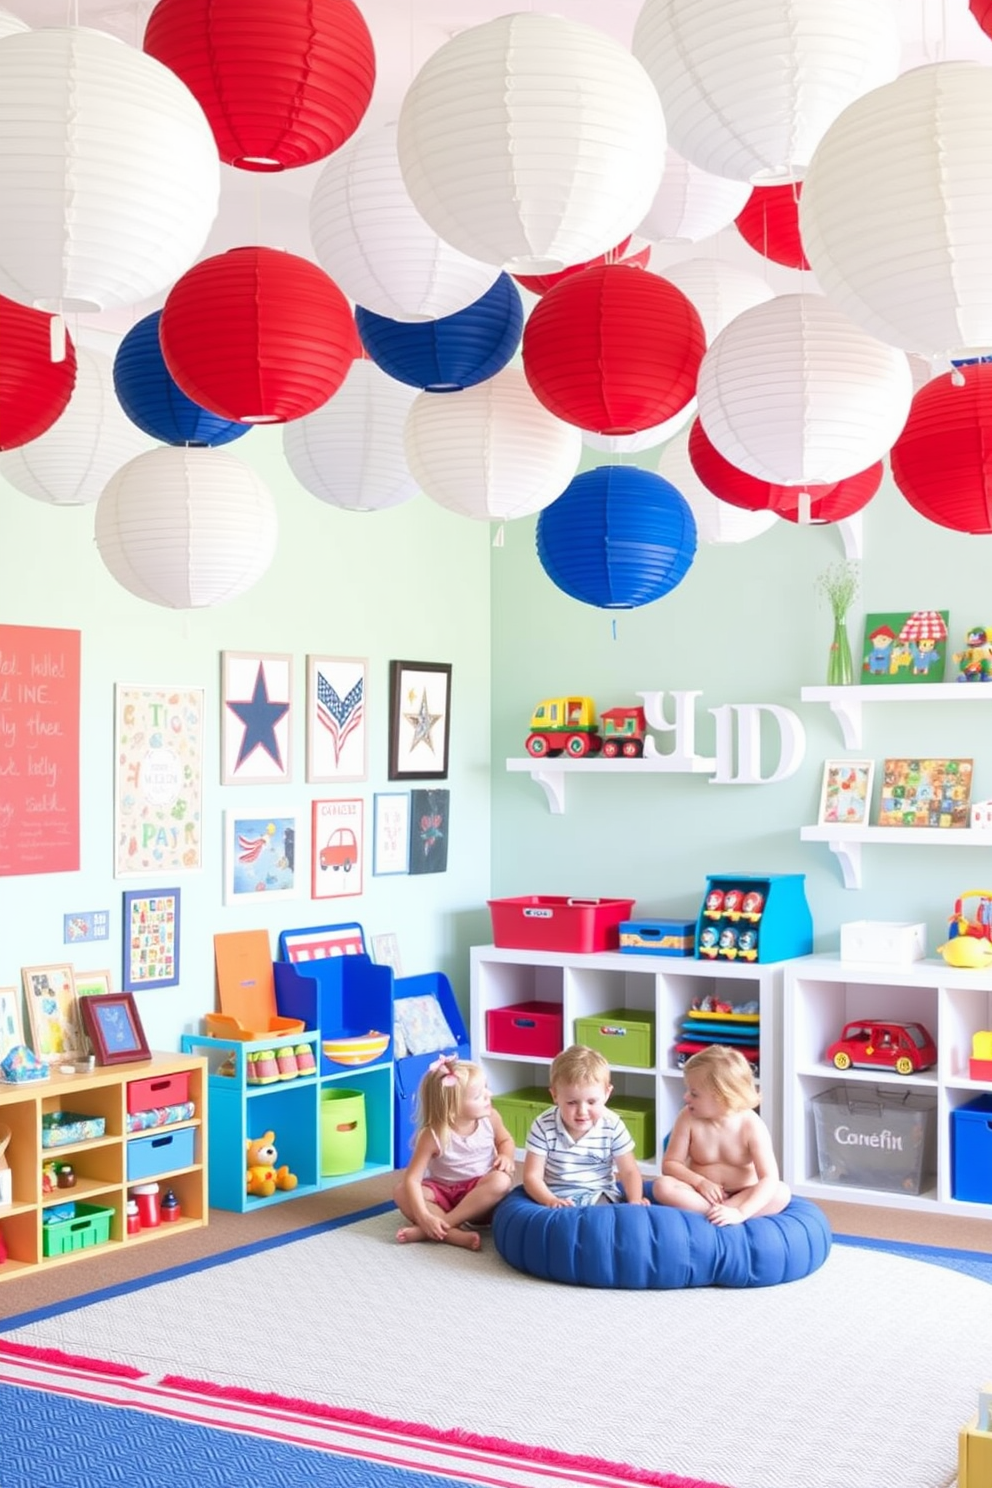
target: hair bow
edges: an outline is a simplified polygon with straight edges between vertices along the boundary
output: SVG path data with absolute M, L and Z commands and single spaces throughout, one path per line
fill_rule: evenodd
M 454 1066 L 458 1061 L 458 1055 L 441 1055 L 428 1066 L 430 1073 L 435 1073 L 439 1076 L 442 1087 L 449 1087 L 457 1084 L 457 1078 L 454 1072 Z

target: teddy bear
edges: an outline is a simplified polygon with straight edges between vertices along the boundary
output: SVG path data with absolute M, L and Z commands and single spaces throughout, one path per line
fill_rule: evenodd
M 286 1164 L 276 1168 L 278 1157 L 274 1144 L 275 1132 L 267 1131 L 259 1138 L 247 1141 L 247 1194 L 267 1198 L 278 1190 L 292 1190 L 297 1186 L 298 1178 L 290 1172 Z

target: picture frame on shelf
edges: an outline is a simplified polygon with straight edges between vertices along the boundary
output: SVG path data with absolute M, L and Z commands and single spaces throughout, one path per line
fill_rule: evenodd
M 891 612 L 872 612 L 865 615 L 861 663 L 857 670 L 862 685 L 937 684 L 943 681 L 946 661 L 949 610 L 914 610 Z
M 311 898 L 326 899 L 359 896 L 363 890 L 364 835 L 363 827 L 364 803 L 361 798 L 315 799 L 312 804 L 311 855 Z
M 289 783 L 292 777 L 292 706 L 293 660 L 292 654 L 226 651 L 222 653 L 221 714 L 221 785 Z
M 25 1043 L 21 1009 L 21 991 L 20 987 L 0 987 L 0 1059 L 4 1058 L 11 1049 Z
M 180 925 L 181 895 L 178 887 L 125 891 L 123 898 L 122 938 L 123 944 L 122 989 L 128 992 L 176 986 L 180 978 Z
M 299 891 L 297 860 L 299 845 L 299 814 L 294 809 L 284 806 L 271 811 L 244 808 L 225 812 L 225 852 L 224 899 L 226 904 L 258 903 L 261 895 L 268 901 L 296 898 Z
M 112 974 L 108 968 L 94 971 L 75 971 L 74 976 L 77 999 L 97 995 L 107 995 L 113 993 Z
M 875 762 L 871 759 L 829 759 L 824 762 L 823 775 L 817 821 L 818 825 L 862 826 L 869 823 Z
M 84 1053 L 83 1032 L 75 990 L 73 967 L 67 963 L 22 967 L 22 982 L 32 1039 L 32 1047 L 37 1057 L 52 1060 L 80 1057 Z
M 373 796 L 373 853 L 372 872 L 374 876 L 405 875 L 409 870 L 410 792 L 378 792 Z
M 883 767 L 877 825 L 911 829 L 925 828 L 966 829 L 970 827 L 970 802 L 974 761 L 969 758 L 886 758 Z
M 96 1063 L 105 1066 L 152 1059 L 133 993 L 122 992 L 85 997 L 81 1005 L 85 1030 L 92 1045 Z
M 446 779 L 448 774 L 452 664 L 393 660 L 390 664 L 390 699 L 388 780 Z
M 307 658 L 306 775 L 307 783 L 340 783 L 364 781 L 368 775 L 367 691 L 368 663 L 367 658 L 343 658 L 309 654 Z

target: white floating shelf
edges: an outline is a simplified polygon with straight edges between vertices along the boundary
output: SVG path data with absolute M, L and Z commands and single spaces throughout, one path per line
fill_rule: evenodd
M 849 748 L 862 748 L 863 722 L 862 709 L 864 704 L 891 704 L 911 702 L 943 702 L 992 701 L 992 683 L 932 683 L 910 684 L 902 683 L 866 685 L 856 683 L 849 686 L 808 686 L 801 689 L 801 699 L 805 702 L 827 702 L 839 721 L 845 746 Z
M 529 773 L 533 780 L 542 786 L 547 797 L 551 814 L 565 814 L 565 776 L 571 773 L 598 773 L 604 776 L 627 773 L 640 774 L 658 773 L 679 774 L 713 774 L 714 760 L 700 758 L 686 760 L 664 755 L 634 758 L 595 756 L 574 759 L 560 756 L 539 758 L 529 757 L 511 757 L 506 760 L 507 772 Z
M 800 837 L 803 841 L 826 842 L 841 864 L 845 888 L 861 889 L 862 883 L 861 844 L 866 843 L 898 843 L 905 846 L 983 847 L 992 851 L 992 832 L 963 828 L 916 828 L 906 827 L 817 825 L 801 827 Z

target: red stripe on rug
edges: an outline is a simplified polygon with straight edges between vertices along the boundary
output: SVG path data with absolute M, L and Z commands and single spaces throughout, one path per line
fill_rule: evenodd
M 0 1354 L 14 1358 L 22 1358 L 41 1363 L 72 1367 L 106 1377 L 124 1378 L 134 1380 L 146 1377 L 146 1371 L 131 1365 L 118 1364 L 81 1355 L 70 1354 L 59 1350 L 21 1344 L 11 1341 L 1 1341 Z
M 287 1409 L 312 1417 L 351 1423 L 369 1428 L 402 1431 L 411 1437 L 479 1449 L 566 1468 L 611 1475 L 618 1479 L 659 1488 L 729 1488 L 726 1484 L 653 1471 L 594 1457 L 563 1453 L 506 1439 L 481 1435 L 456 1428 L 446 1430 L 425 1425 L 327 1405 L 309 1400 L 196 1380 L 180 1375 L 165 1375 L 158 1380 L 159 1386 L 181 1389 L 193 1394 L 274 1409 Z

